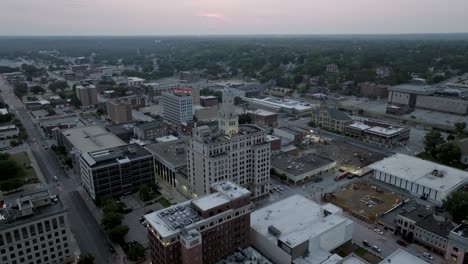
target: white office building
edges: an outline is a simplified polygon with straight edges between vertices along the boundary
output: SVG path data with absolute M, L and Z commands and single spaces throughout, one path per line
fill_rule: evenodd
M 192 109 L 193 105 L 191 93 L 181 92 L 166 92 L 162 94 L 163 112 L 164 117 L 170 121 L 176 124 L 182 124 L 193 120 L 193 114 Z
M 441 203 L 443 199 L 464 185 L 468 182 L 468 172 L 421 159 L 414 157 L 401 154 L 397 154 L 367 166 L 373 170 L 373 177 L 376 179 L 403 189 L 414 195 L 423 197 Z
M 294 195 L 275 203 L 252 212 L 250 221 L 251 227 L 251 244 L 263 255 L 269 259 L 274 263 L 300 263 L 317 264 L 322 263 L 337 256 L 329 253 L 352 238 L 354 222 L 344 217 L 341 209 L 331 204 L 320 205 L 300 195 Z
M 55 264 L 74 263 L 74 251 L 71 242 L 71 233 L 67 217 L 67 210 L 58 198 L 52 195 L 47 190 L 43 190 L 28 194 L 10 202 L 5 203 L 0 209 L 0 263 L 5 264 Z

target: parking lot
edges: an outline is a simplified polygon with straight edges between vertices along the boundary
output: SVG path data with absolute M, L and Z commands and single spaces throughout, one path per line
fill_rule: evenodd
M 160 210 L 165 207 L 157 203 L 151 205 L 139 208 L 140 209 L 135 209 L 131 212 L 125 215 L 123 221 L 123 225 L 127 225 L 130 229 L 130 230 L 126 237 L 126 241 L 131 241 L 135 240 L 142 244 L 145 248 L 148 247 L 147 228 L 143 226 L 139 219 L 144 215 L 151 212 Z

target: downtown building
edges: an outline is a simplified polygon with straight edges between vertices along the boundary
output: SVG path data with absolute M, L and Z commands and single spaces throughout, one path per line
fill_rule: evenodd
M 53 195 L 47 190 L 41 190 L 20 197 L 10 202 L 8 201 L 1 206 L 0 211 L 0 263 L 5 264 L 55 264 L 74 263 L 74 256 L 71 241 L 71 233 L 67 217 L 67 210 L 57 196 Z
M 223 95 L 223 104 L 220 111 L 220 117 L 218 125 L 218 129 L 212 129 L 207 126 L 202 126 L 194 129 L 188 144 L 187 153 L 187 169 L 189 184 L 189 189 L 195 197 L 209 193 L 210 187 L 213 183 L 229 180 L 246 188 L 251 192 L 253 197 L 257 198 L 268 194 L 270 189 L 269 183 L 270 179 L 270 165 L 271 145 L 266 139 L 266 132 L 257 126 L 253 125 L 239 125 L 233 102 L 234 98 L 233 94 L 228 90 L 224 90 Z
M 247 248 L 250 244 L 249 237 L 250 227 L 251 195 L 248 190 L 228 181 L 220 183 L 212 184 L 211 194 L 178 204 L 144 216 L 148 222 L 149 236 L 149 244 L 151 263 L 158 264 L 192 264 L 215 263 L 239 248 Z
M 108 116 L 112 121 L 113 123 L 117 124 L 126 123 L 132 121 L 132 108 L 130 103 L 128 102 L 123 101 L 119 100 L 111 100 L 106 102 Z
M 162 93 L 163 114 L 165 118 L 172 122 L 176 124 L 182 124 L 193 120 L 193 114 L 192 110 L 193 104 L 192 97 L 191 93 L 182 91 L 174 91 L 172 92 L 168 92 Z
M 80 85 L 76 87 L 76 95 L 77 97 L 80 101 L 83 107 L 91 107 L 98 104 L 97 94 L 98 94 L 96 86 L 92 85 Z
M 105 195 L 116 196 L 137 191 L 140 186 L 144 184 L 153 187 L 155 183 L 153 158 L 150 152 L 137 144 L 126 145 L 89 152 L 82 153 L 80 161 L 80 169 L 83 187 L 89 194 L 94 201 Z

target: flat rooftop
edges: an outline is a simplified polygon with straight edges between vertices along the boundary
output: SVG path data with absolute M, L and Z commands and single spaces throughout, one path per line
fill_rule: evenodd
M 141 123 L 134 125 L 138 128 L 143 130 L 148 129 L 160 128 L 164 127 L 168 127 L 170 125 L 165 122 L 157 120 L 154 120 L 156 121 Z
M 308 172 L 328 165 L 336 161 L 320 156 L 313 154 L 306 155 L 299 157 L 293 156 L 286 153 L 280 153 L 282 154 L 272 155 L 271 158 L 271 166 L 275 168 L 279 169 L 295 176 L 297 176 Z
M 158 160 L 162 160 L 176 168 L 183 166 L 187 164 L 187 155 L 186 148 L 187 144 L 186 140 L 180 139 L 171 141 L 158 143 L 145 146 L 145 148 L 149 150 Z
M 397 250 L 387 257 L 380 262 L 379 264 L 386 264 L 390 263 L 401 264 L 407 264 L 405 263 L 412 264 L 428 264 L 428 262 L 418 257 L 413 255 L 406 251 L 400 248 L 397 249 Z
M 378 134 L 388 136 L 390 136 L 398 133 L 404 129 L 402 128 L 398 128 L 390 127 L 388 128 L 376 126 L 371 128 L 370 128 L 366 131 L 376 134 Z
M 361 122 L 356 122 L 348 126 L 349 127 L 361 130 L 366 130 L 372 127 L 370 126 L 369 126 Z
M 78 124 L 80 123 L 79 118 L 76 114 L 72 114 L 72 115 L 49 117 L 40 118 L 39 121 L 41 125 L 42 126 L 46 127 L 51 126 L 57 126 L 67 124 Z
M 424 95 L 428 95 L 433 94 L 436 90 L 436 89 L 430 86 L 425 85 L 405 84 L 399 84 L 401 85 L 397 85 L 389 87 L 388 90 L 391 91 L 407 93 Z
M 138 144 L 135 143 L 131 144 L 90 152 L 82 153 L 82 156 L 87 163 L 92 167 L 103 166 L 119 163 L 126 163 L 139 158 L 145 157 L 152 156 L 150 152 Z
M 284 108 L 292 110 L 294 109 L 300 111 L 307 111 L 312 110 L 312 108 L 316 105 L 313 105 L 309 103 L 303 103 L 298 101 L 287 99 L 282 99 L 271 97 L 263 99 L 252 99 L 251 101 L 262 105 L 269 106 L 275 108 Z
M 248 110 L 247 113 L 249 113 L 261 116 L 270 116 L 277 115 L 277 113 L 272 112 L 260 109 L 256 109 L 258 110 Z
M 229 181 L 228 182 L 216 183 L 211 186 L 217 190 L 221 190 L 222 192 L 213 193 L 188 201 L 170 207 L 162 210 L 145 215 L 145 218 L 152 227 L 163 237 L 167 237 L 179 233 L 183 228 L 190 229 L 188 226 L 195 225 L 205 219 L 198 215 L 196 211 L 192 209 L 192 204 L 197 206 L 203 210 L 212 208 L 237 198 L 241 195 L 246 195 L 250 196 L 250 192 L 246 189 Z M 219 197 L 224 195 L 224 198 Z
M 119 124 L 109 125 L 105 127 L 107 130 L 117 135 L 119 134 L 130 133 L 130 132 L 133 133 L 133 129 L 135 125 L 138 122 L 126 122 L 128 123 L 123 123 Z
M 248 248 L 236 250 L 235 252 L 225 257 L 220 261 L 216 264 L 269 264 L 273 264 L 269 260 L 260 253 L 253 248 L 251 247 L 246 247 Z
M 331 214 L 325 217 L 323 210 L 324 207 L 300 195 L 296 194 L 275 203 L 254 211 L 251 214 L 251 228 L 264 236 L 267 240 L 275 241 L 278 239 L 286 243 L 291 247 L 297 246 L 305 241 L 318 236 L 327 231 L 344 222 L 351 222 L 351 220 L 347 219 L 339 214 Z M 280 234 L 276 237 L 268 231 L 270 226 L 274 227 Z M 336 208 L 336 212 L 342 210 L 333 205 L 329 204 L 328 207 Z
M 396 154 L 392 156 L 372 164 L 368 166 L 369 168 L 389 174 L 420 185 L 425 186 L 438 191 L 447 193 L 462 185 L 468 181 L 468 172 L 421 159 L 415 157 L 402 154 Z
M 102 127 L 98 125 L 91 126 L 79 127 L 63 130 L 62 133 L 67 140 L 75 147 L 83 153 L 114 147 L 122 146 L 126 144 L 122 140 L 112 133 L 107 131 Z

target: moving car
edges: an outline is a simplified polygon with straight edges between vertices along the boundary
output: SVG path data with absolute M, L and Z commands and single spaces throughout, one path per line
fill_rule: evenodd
M 423 252 L 423 256 L 427 259 L 432 260 L 435 258 L 433 256 L 426 252 L 424 254 Z
M 56 183 L 58 181 L 58 177 L 56 176 L 54 176 L 53 179 Z
M 373 250 L 377 252 L 381 252 L 381 249 L 375 245 L 374 245 L 370 248 Z
M 377 234 L 383 235 L 383 231 L 382 231 L 379 229 L 374 229 L 374 232 L 379 233 Z

